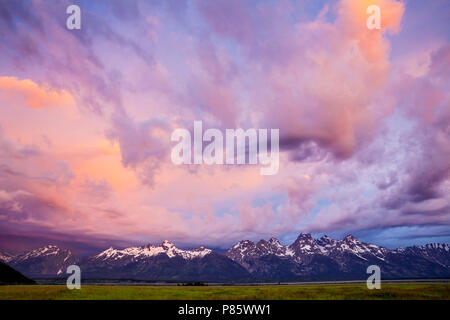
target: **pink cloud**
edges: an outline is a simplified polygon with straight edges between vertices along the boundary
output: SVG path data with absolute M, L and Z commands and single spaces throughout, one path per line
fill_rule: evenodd
M 111 9 L 113 20 L 99 19 L 94 10 L 86 13 L 86 31 L 71 34 L 53 18 L 54 11 L 43 2 L 33 2 L 31 11 L 19 3 L 3 3 L 2 9 L 13 17 L 17 13 L 25 13 L 11 21 L 0 19 L 0 31 L 9 50 L 0 54 L 5 64 L 5 75 L 0 78 L 0 98 L 3 103 L 0 140 L 0 200 L 1 216 L 9 232 L 64 233 L 68 238 L 82 235 L 101 243 L 106 240 L 142 242 L 167 238 L 176 241 L 219 245 L 245 237 L 281 235 L 293 231 L 327 231 L 410 225 L 448 224 L 449 182 L 448 154 L 449 110 L 448 89 L 449 49 L 447 43 L 427 50 L 424 65 L 403 65 L 390 59 L 391 44 L 402 32 L 406 2 L 392 1 L 342 0 L 311 18 L 304 12 L 298 20 L 296 9 L 289 1 L 258 3 L 219 0 L 187 3 L 163 2 L 151 6 L 118 4 Z M 191 127 L 194 120 L 203 120 L 206 126 L 222 128 L 280 128 L 282 149 L 280 173 L 274 177 L 261 177 L 254 167 L 175 167 L 170 161 L 170 134 L 174 127 Z M 365 10 L 369 3 L 380 5 L 382 12 L 382 30 L 367 30 Z M 78 112 L 69 115 L 45 106 L 75 104 Z M 148 40 L 148 31 L 155 41 L 138 41 L 141 34 Z M 254 205 L 255 198 L 268 200 L 263 205 Z M 328 200 L 329 206 L 318 207 L 320 200 Z M 135 29 L 140 17 L 143 29 Z M 17 108 L 8 108 L 12 100 Z M 281 195 L 282 200 L 269 200 Z
M 31 80 L 29 79 L 20 80 L 14 77 L 2 76 L 4 77 L 0 77 L 0 89 L 3 95 L 10 96 L 18 95 L 24 99 L 24 103 L 29 107 L 39 109 L 45 107 L 56 105 L 61 105 L 74 104 L 74 100 L 71 94 L 64 90 L 59 90 L 50 88 L 47 86 L 40 86 Z

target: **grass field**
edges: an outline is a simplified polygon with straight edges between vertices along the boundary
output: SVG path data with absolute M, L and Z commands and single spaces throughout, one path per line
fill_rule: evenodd
M 192 299 L 207 300 L 222 299 L 226 300 L 233 299 L 254 299 L 259 300 L 276 299 L 288 299 L 303 300 L 316 299 L 320 300 L 329 299 L 356 299 L 360 300 L 387 299 L 443 299 L 450 300 L 450 283 L 435 283 L 433 284 L 383 284 L 380 290 L 368 290 L 364 284 L 326 285 L 295 285 L 251 286 L 213 286 L 199 287 L 165 286 L 104 286 L 90 285 L 82 286 L 81 290 L 68 290 L 66 286 L 54 285 L 10 286 L 0 286 L 0 299 L 5 300 L 35 299 L 39 300 L 58 299 L 66 300 L 91 299 L 109 300 L 114 299 L 133 300 L 137 299 L 152 300 L 161 300 L 172 299 L 187 300 Z

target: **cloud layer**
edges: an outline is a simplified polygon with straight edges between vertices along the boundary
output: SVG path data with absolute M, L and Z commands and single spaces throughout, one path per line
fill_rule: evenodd
M 445 2 L 417 5 L 397 0 L 281 1 L 113 1 L 81 1 L 82 30 L 67 30 L 65 24 L 67 1 L 0 1 L 0 102 L 0 228 L 2 247 L 19 247 L 23 237 L 101 246 L 108 242 L 127 244 L 170 239 L 180 245 L 226 246 L 243 238 L 277 236 L 286 240 L 298 232 L 341 234 L 353 231 L 372 241 L 375 233 L 392 235 L 387 245 L 403 244 L 411 238 L 418 242 L 450 239 L 450 48 L 447 31 L 438 24 L 448 6 Z M 180 126 L 192 130 L 193 120 L 202 120 L 206 128 L 280 128 L 280 173 L 262 178 L 256 166 L 174 166 L 170 160 L 171 132 Z M 366 9 L 371 3 L 381 7 L 382 30 L 368 30 Z M 413 32 L 417 15 L 436 31 L 436 36 L 423 37 L 417 44 Z M 430 17 L 423 10 L 430 5 Z

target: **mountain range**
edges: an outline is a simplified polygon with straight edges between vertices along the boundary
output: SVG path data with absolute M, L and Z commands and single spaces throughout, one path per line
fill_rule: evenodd
M 282 245 L 277 239 L 261 240 L 256 243 L 249 240 L 240 241 L 222 254 L 202 246 L 196 249 L 186 250 L 179 249 L 169 241 L 165 241 L 159 245 L 149 245 L 119 249 L 109 248 L 95 255 L 80 259 L 67 250 L 51 245 L 20 254 L 16 256 L 0 251 L 0 260 L 32 279 L 66 277 L 66 268 L 72 264 L 80 265 L 83 279 L 120 279 L 156 281 L 253 282 L 321 281 L 346 280 L 359 280 L 368 278 L 366 270 L 369 265 L 379 265 L 383 279 L 442 278 L 450 278 L 450 244 L 430 244 L 392 250 L 369 243 L 361 242 L 350 234 L 340 241 L 324 236 L 316 240 L 309 234 L 301 233 L 293 243 L 287 246 Z

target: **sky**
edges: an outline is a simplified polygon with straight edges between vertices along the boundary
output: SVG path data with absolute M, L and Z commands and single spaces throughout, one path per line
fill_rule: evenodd
M 450 242 L 450 2 L 445 0 L 422 1 L 406 0 L 243 0 L 116 0 L 57 1 L 35 0 L 0 1 L 0 248 L 15 252 L 49 244 L 59 244 L 82 253 L 112 246 L 122 247 L 170 240 L 180 247 L 204 246 L 225 249 L 240 240 L 276 237 L 289 245 L 301 232 L 340 238 L 350 233 L 362 240 L 391 248 L 434 242 Z M 171 133 L 178 128 L 192 129 L 194 121 L 202 121 L 204 128 L 230 129 L 279 128 L 280 166 L 276 175 L 261 175 L 259 165 L 175 165 L 171 160 Z M 81 8 L 81 29 L 68 30 L 66 8 L 73 3 Z M 369 30 L 366 25 L 368 5 L 380 6 L 381 29 Z

